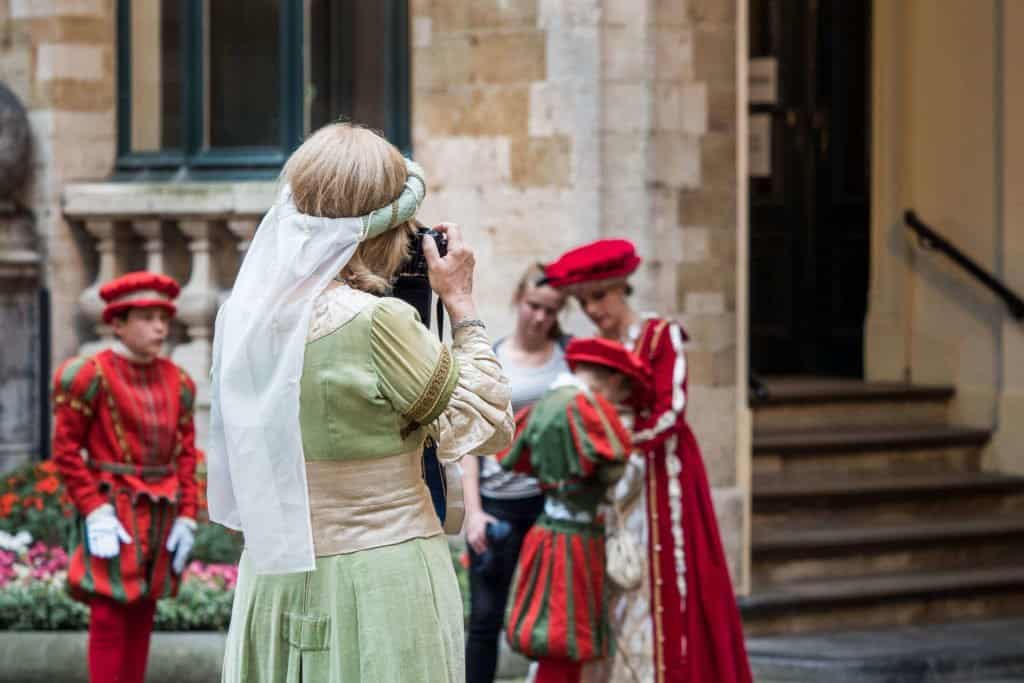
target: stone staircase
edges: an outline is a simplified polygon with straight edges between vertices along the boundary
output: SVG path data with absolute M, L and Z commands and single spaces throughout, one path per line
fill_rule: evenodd
M 946 416 L 953 391 L 947 388 L 818 379 L 770 380 L 768 398 L 755 404 L 752 559 L 752 594 L 740 602 L 749 635 L 797 634 L 1024 615 L 1024 478 L 981 471 L 981 452 L 990 437 L 988 431 L 950 424 Z

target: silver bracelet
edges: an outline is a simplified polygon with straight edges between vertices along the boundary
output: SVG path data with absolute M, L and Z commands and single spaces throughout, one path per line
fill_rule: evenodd
M 478 327 L 486 329 L 486 324 L 480 319 L 473 318 L 471 319 L 464 319 L 457 322 L 453 323 L 452 328 L 453 333 L 461 329 L 469 327 Z

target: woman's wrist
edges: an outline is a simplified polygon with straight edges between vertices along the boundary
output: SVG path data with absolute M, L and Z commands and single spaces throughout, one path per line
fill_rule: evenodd
M 453 324 L 465 319 L 477 318 L 477 313 L 475 303 L 471 295 L 459 295 L 457 296 L 441 298 L 444 305 Z

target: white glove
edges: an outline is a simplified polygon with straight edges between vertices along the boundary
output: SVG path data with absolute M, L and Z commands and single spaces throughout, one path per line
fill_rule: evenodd
M 117 517 L 113 507 L 109 504 L 104 504 L 91 512 L 86 518 L 86 525 L 87 545 L 90 555 L 101 558 L 112 558 L 119 555 L 121 543 L 132 544 L 132 538 L 121 524 Z
M 166 549 L 173 554 L 172 569 L 177 574 L 182 574 L 194 544 L 196 525 L 195 520 L 185 517 L 178 517 L 175 521 L 167 540 Z

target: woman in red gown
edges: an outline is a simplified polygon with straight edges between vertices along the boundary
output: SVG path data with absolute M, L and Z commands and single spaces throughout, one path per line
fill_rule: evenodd
M 679 323 L 633 310 L 628 298 L 631 289 L 627 279 L 641 263 L 633 244 L 625 239 L 600 240 L 567 252 L 546 268 L 547 283 L 572 294 L 603 337 L 622 342 L 652 366 L 655 396 L 650 407 L 635 416 L 633 441 L 644 460 L 644 492 L 648 554 L 649 603 L 654 680 L 658 683 L 750 683 L 751 678 L 740 619 L 718 529 L 705 468 L 697 441 L 686 419 L 687 393 L 687 369 L 683 345 L 687 337 Z

